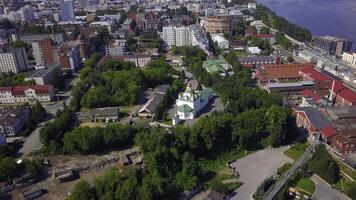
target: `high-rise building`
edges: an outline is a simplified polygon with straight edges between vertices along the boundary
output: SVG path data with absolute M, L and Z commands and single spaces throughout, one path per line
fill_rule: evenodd
M 180 27 L 166 26 L 168 27 L 163 27 L 163 39 L 167 44 L 169 47 L 176 46 L 188 46 L 192 45 L 192 31 L 190 27 L 183 27 L 185 26 Z
M 345 51 L 351 51 L 352 45 L 352 41 L 351 41 L 347 39 L 330 36 L 318 36 L 313 39 L 315 48 L 321 51 L 321 52 L 333 55 L 343 55 L 341 54 Z
M 0 72 L 3 73 L 10 73 L 8 72 L 18 73 L 18 72 L 27 70 L 27 65 L 26 56 L 24 48 L 12 48 L 8 50 L 0 53 Z
M 37 41 L 36 41 L 32 43 L 33 53 L 36 63 L 36 65 L 40 66 L 44 66 L 52 64 L 56 62 L 55 51 L 55 47 L 52 43 L 52 40 L 48 38 Z
M 60 20 L 63 21 L 70 21 L 75 19 L 73 4 L 72 0 L 61 0 L 60 3 Z

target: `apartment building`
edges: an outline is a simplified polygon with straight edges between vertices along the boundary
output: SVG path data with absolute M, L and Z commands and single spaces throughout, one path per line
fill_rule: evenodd
M 125 54 L 126 50 L 126 40 L 122 39 L 118 40 L 115 40 L 113 43 L 106 45 L 106 53 L 107 55 L 116 56 L 120 56 Z
M 12 48 L 0 53 L 0 72 L 3 73 L 10 73 L 8 72 L 18 73 L 18 72 L 27 70 L 28 66 L 27 67 L 26 54 L 24 48 Z
M 80 48 L 79 43 L 75 42 L 68 42 L 60 45 L 57 49 L 59 64 L 61 69 L 64 70 L 68 70 L 74 72 L 78 71 L 81 65 L 80 50 Z
M 57 62 L 58 62 L 58 57 L 55 56 L 55 47 L 51 39 L 47 38 L 41 40 L 33 42 L 32 45 L 33 51 L 33 55 L 35 59 L 36 63 L 36 65 L 41 66 L 49 65 L 54 63 Z
M 176 46 L 188 46 L 192 45 L 192 31 L 190 27 L 182 26 L 183 27 L 165 26 L 167 27 L 163 27 L 163 39 L 169 47 Z

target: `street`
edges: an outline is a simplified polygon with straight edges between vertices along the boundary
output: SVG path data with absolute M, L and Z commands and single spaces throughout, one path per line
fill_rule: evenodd
M 320 200 L 349 200 L 349 199 L 345 197 L 342 193 L 334 189 L 323 180 L 321 179 L 317 176 L 313 175 L 311 179 L 315 182 L 316 186 L 316 190 L 313 196 L 315 199 Z

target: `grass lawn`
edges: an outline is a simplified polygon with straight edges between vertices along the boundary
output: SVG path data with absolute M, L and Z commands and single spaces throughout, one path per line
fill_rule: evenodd
M 128 114 L 129 115 L 133 110 L 135 106 L 131 105 L 129 106 L 120 106 L 120 112 L 123 113 Z
M 215 189 L 220 188 L 231 190 L 229 189 L 234 190 L 233 188 L 237 188 L 240 184 L 233 182 L 235 183 L 222 183 L 226 180 L 236 179 L 236 177 L 233 173 L 227 166 L 227 162 L 238 159 L 247 155 L 252 152 L 246 152 L 243 150 L 238 149 L 234 149 L 234 150 L 224 153 L 214 160 L 199 160 L 199 164 L 203 170 L 203 171 L 207 173 L 206 179 L 202 181 L 204 181 L 204 185 L 206 189 L 210 189 L 214 188 Z
M 285 155 L 294 160 L 297 160 L 305 151 L 309 145 L 308 143 L 299 143 L 295 145 L 289 149 L 282 153 Z
M 342 178 L 334 185 L 336 188 L 338 190 L 342 192 L 347 196 L 349 196 L 352 200 L 352 197 L 346 192 L 351 190 L 352 190 L 351 187 L 354 186 L 355 188 L 356 184 L 356 183 L 352 182 L 344 177 L 342 175 Z
M 306 192 L 310 194 L 311 196 L 314 192 L 316 187 L 315 184 L 311 179 L 307 178 L 302 178 L 302 179 L 298 181 L 297 186 L 297 187 Z
M 337 162 L 339 166 L 340 170 L 349 176 L 356 181 L 356 170 L 352 170 L 346 166 L 341 162 L 337 160 Z
M 84 123 L 80 123 L 80 127 L 87 127 L 91 128 L 98 127 L 106 127 L 107 125 L 107 123 L 101 122 L 82 122 Z

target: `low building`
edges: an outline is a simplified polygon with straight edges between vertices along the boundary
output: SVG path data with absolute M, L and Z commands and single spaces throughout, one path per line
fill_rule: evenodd
M 229 64 L 226 60 L 222 59 L 216 59 L 212 60 L 210 60 L 204 61 L 203 66 L 203 67 L 208 73 L 213 74 L 217 73 L 218 74 L 221 76 L 225 76 L 227 72 L 228 73 L 231 72 L 232 74 L 232 68 L 231 64 Z
M 30 113 L 29 109 L 24 107 L 19 107 L 21 108 L 8 108 L 0 110 L 0 135 L 10 136 L 14 136 L 18 134 L 25 126 L 27 122 Z
M 312 81 L 301 81 L 297 82 L 293 82 L 289 83 L 290 82 L 282 83 L 269 83 L 262 87 L 269 93 L 274 92 L 277 92 L 281 94 L 298 94 L 305 89 L 313 89 L 314 87 L 314 82 Z
M 4 87 L 0 87 L 0 103 L 4 104 L 21 103 L 36 103 L 37 101 L 42 102 L 51 102 L 54 96 L 53 86 L 51 85 L 32 85 L 30 86 L 24 86 Z
M 252 54 L 257 55 L 261 54 L 262 50 L 260 48 L 256 47 L 248 47 L 247 50 L 248 53 Z
M 340 81 L 336 80 L 333 79 L 312 68 L 307 68 L 299 71 L 299 73 L 304 80 L 311 80 L 320 85 L 324 83 L 329 91 L 327 95 L 328 95 L 331 100 L 336 102 L 338 104 L 345 106 L 351 106 L 356 105 L 356 92 L 343 85 Z
M 339 134 L 335 135 L 336 136 L 332 138 L 332 146 L 339 154 L 343 154 L 352 153 L 356 152 L 356 129 L 351 129 L 353 130 L 341 130 Z
M 110 21 L 97 21 L 90 23 L 90 25 L 88 26 L 98 28 L 103 27 L 108 28 L 106 29 L 110 32 L 108 33 L 112 33 L 112 23 L 114 22 Z
M 102 121 L 103 122 L 116 122 L 119 120 L 119 116 L 120 112 L 119 111 L 119 107 L 107 107 L 103 108 L 97 108 L 91 109 L 90 113 L 91 119 L 94 122 Z
M 270 34 L 257 34 L 253 35 L 253 36 L 260 39 L 269 41 L 270 44 L 274 44 L 276 43 L 275 36 L 276 35 Z
M 315 134 L 319 134 L 321 130 L 325 130 L 327 128 L 333 128 L 330 121 L 328 120 L 326 116 L 322 115 L 320 111 L 315 108 L 311 107 L 295 107 L 297 108 L 292 108 L 292 109 L 296 116 L 296 122 L 298 127 L 302 127 L 308 134 L 314 136 Z
M 52 64 L 47 67 L 37 69 L 25 77 L 25 81 L 29 81 L 34 80 L 37 85 L 44 85 L 51 84 L 53 77 L 59 68 L 59 64 Z
M 280 61 L 279 57 L 273 56 L 245 56 L 247 57 L 242 57 L 238 58 L 238 60 L 242 66 L 247 67 L 254 67 L 266 64 L 279 64 L 280 62 Z
M 211 34 L 211 39 L 212 37 L 213 42 L 216 42 L 219 48 L 222 49 L 229 49 L 230 45 L 229 46 L 229 41 L 222 36 L 223 35 L 217 34 Z
M 138 67 L 142 68 L 146 66 L 151 60 L 152 59 L 150 55 L 146 54 L 130 54 L 126 55 L 120 56 L 120 60 L 121 59 L 126 62 L 130 62 L 134 63 L 136 67 Z
M 162 100 L 166 92 L 170 86 L 168 85 L 161 85 L 145 104 L 144 104 L 138 112 L 138 114 L 140 117 L 147 118 L 153 118 L 157 107 Z
M 290 82 L 295 81 L 295 82 L 303 80 L 303 78 L 300 74 L 299 71 L 307 68 L 307 69 L 311 68 L 311 70 L 314 66 L 314 65 L 310 63 L 305 63 L 307 64 L 281 64 L 263 65 L 258 69 L 256 74 L 255 77 L 257 80 L 258 84 L 263 85 L 268 84 L 266 83 L 283 82 Z
M 210 88 L 203 89 L 202 91 L 196 90 L 192 90 L 189 84 L 186 89 L 183 93 L 179 94 L 177 101 L 176 99 L 176 104 L 177 108 L 176 117 L 180 120 L 194 119 L 195 118 L 199 115 L 200 115 L 202 110 L 206 107 L 209 102 L 213 97 L 213 90 Z M 175 122 L 172 124 L 176 124 Z M 175 120 L 174 118 L 173 121 Z
M 46 39 L 50 39 L 55 42 L 53 43 L 60 44 L 65 42 L 65 37 L 63 33 L 58 33 L 56 34 L 32 34 L 20 35 L 18 38 L 20 40 L 30 44 L 33 42 L 42 41 L 40 40 Z M 15 34 L 13 37 L 12 35 L 13 41 L 15 41 L 17 37 Z

